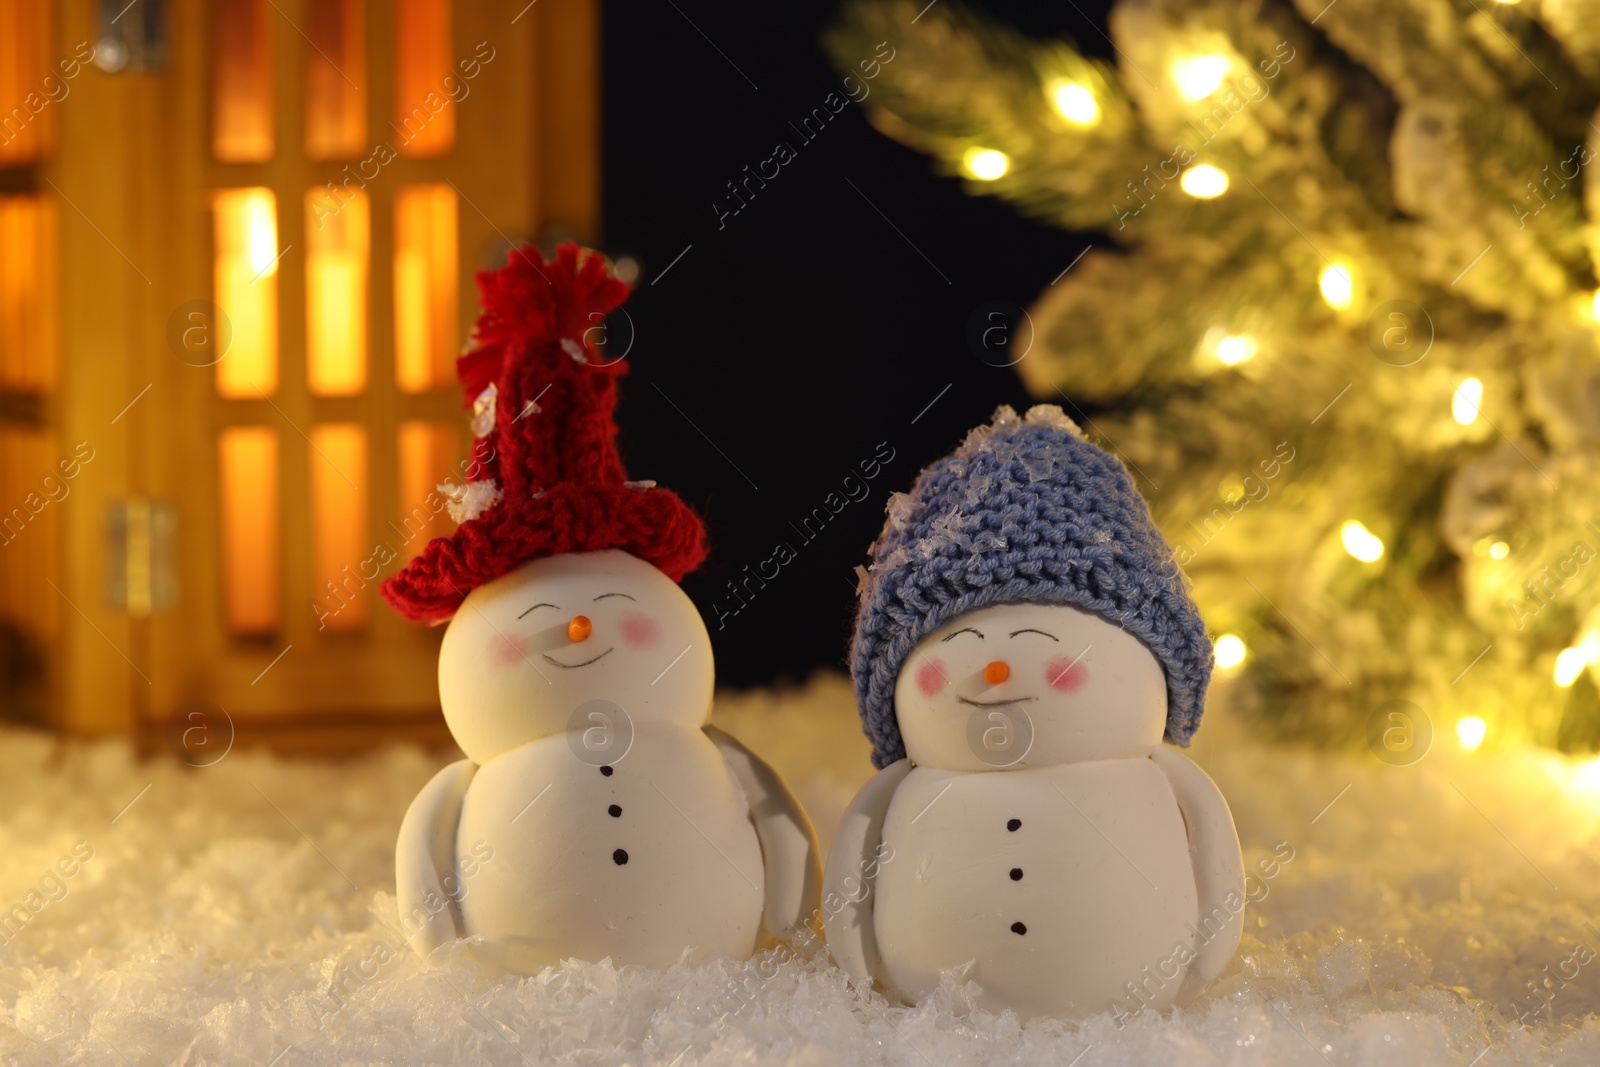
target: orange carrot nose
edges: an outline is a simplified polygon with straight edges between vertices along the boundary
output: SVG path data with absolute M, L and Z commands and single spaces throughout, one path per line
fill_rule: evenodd
M 574 642 L 581 642 L 587 639 L 592 633 L 592 621 L 584 615 L 576 615 L 569 623 L 567 629 L 569 639 Z
M 997 660 L 991 662 L 984 667 L 983 676 L 986 682 L 991 685 L 997 685 L 1007 680 L 1010 672 L 1007 662 Z

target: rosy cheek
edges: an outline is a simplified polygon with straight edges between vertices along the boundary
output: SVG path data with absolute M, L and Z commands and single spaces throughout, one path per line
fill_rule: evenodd
M 660 625 L 651 617 L 641 613 L 630 613 L 623 616 L 620 621 L 621 631 L 624 640 L 632 647 L 645 647 L 653 644 L 660 638 Z
M 923 663 L 916 672 L 916 684 L 923 695 L 927 697 L 933 697 L 943 690 L 948 682 L 948 676 L 943 662 L 936 659 L 930 659 Z
M 1046 668 L 1046 681 L 1053 688 L 1059 691 L 1071 693 L 1081 688 L 1088 680 L 1088 672 L 1085 666 L 1071 658 L 1061 657 L 1051 661 Z
M 499 666 L 509 666 L 524 662 L 527 657 L 527 650 L 523 638 L 517 635 L 498 634 L 487 644 L 490 661 Z

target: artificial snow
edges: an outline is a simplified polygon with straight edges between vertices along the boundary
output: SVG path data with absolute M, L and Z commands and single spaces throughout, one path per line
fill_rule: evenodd
M 1242 947 L 1226 973 L 1193 1004 L 1165 1015 L 1104 1013 L 1079 1024 L 1018 1021 L 972 1008 L 972 990 L 953 974 L 931 1002 L 909 1009 L 853 992 L 825 957 L 777 950 L 751 961 L 680 964 L 664 972 L 578 961 L 528 977 L 491 977 L 449 957 L 426 969 L 396 934 L 392 857 L 398 823 L 415 792 L 452 755 L 395 747 L 352 763 L 314 762 L 239 750 L 199 770 L 167 756 L 140 761 L 125 742 L 75 743 L 18 731 L 0 733 L 0 969 L 0 1060 L 9 1064 L 585 1064 L 622 1065 L 1044 1064 L 1417 1065 L 1593 1064 L 1600 1061 L 1600 857 L 1600 765 L 1533 751 L 1460 753 L 1447 723 L 1436 723 L 1436 749 L 1412 766 L 1388 766 L 1363 751 L 1333 755 L 1271 745 L 1228 716 L 1221 691 L 1191 753 L 1229 797 L 1253 878 Z M 828 675 L 799 690 L 722 695 L 716 719 L 786 775 L 827 839 L 850 797 L 872 771 L 844 678 Z
M 460 483 L 442 483 L 436 487 L 445 496 L 448 513 L 453 521 L 460 523 L 475 519 L 503 500 L 503 492 L 494 479 Z

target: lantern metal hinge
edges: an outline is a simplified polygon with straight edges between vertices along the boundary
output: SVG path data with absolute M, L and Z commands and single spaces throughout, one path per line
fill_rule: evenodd
M 112 502 L 109 509 L 106 532 L 107 541 L 106 594 L 110 604 L 137 619 L 172 608 L 177 596 L 175 549 L 177 519 L 175 507 L 171 502 L 136 496 Z

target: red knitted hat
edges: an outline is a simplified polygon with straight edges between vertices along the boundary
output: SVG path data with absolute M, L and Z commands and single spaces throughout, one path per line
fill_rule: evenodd
M 509 254 L 506 267 L 476 275 L 484 310 L 457 365 L 477 438 L 466 484 L 449 490 L 451 514 L 461 523 L 453 535 L 436 539 L 381 588 L 391 607 L 410 619 L 444 620 L 452 616 L 472 589 L 532 559 L 564 553 L 620 549 L 649 562 L 676 581 L 699 564 L 707 553 L 702 521 L 678 496 L 649 482 L 629 482 L 616 447 L 616 381 L 627 369 L 621 359 L 605 360 L 587 336 L 630 293 L 602 255 L 567 242 L 549 262 L 531 246 Z

